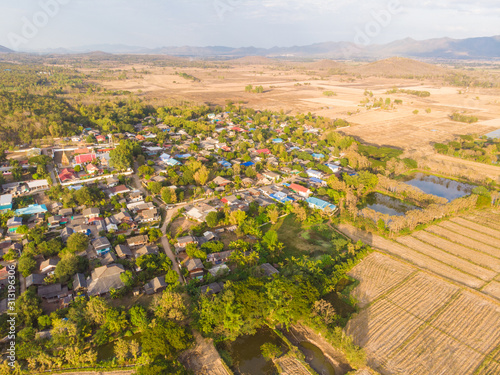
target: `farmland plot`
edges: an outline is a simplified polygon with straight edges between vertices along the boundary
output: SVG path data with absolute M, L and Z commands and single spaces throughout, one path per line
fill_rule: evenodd
M 490 269 L 496 272 L 500 272 L 500 259 L 491 256 L 481 252 L 449 241 L 428 232 L 421 231 L 413 234 L 412 236 L 435 247 L 462 258 L 486 268 Z
M 430 232 L 435 234 L 446 238 L 452 241 L 472 248 L 489 254 L 498 258 L 500 258 L 500 249 L 488 245 L 483 243 L 478 242 L 475 240 L 442 227 L 434 225 L 427 228 L 426 231 Z
M 352 294 L 359 302 L 359 306 L 363 307 L 391 288 L 399 283 L 416 270 L 412 267 L 391 259 L 379 253 L 373 253 L 366 258 L 349 272 L 349 276 L 354 277 L 362 282 L 354 289 Z
M 496 272 L 490 270 L 479 266 L 448 253 L 440 250 L 411 236 L 399 237 L 396 241 L 415 250 L 426 255 L 469 274 L 474 275 L 481 279 L 481 280 L 488 281 L 492 279 L 496 276 Z
M 500 231 L 492 228 L 487 227 L 483 225 L 478 224 L 478 217 L 469 217 L 465 218 L 458 217 L 450 219 L 451 221 L 458 224 L 469 228 L 481 233 L 488 235 L 497 239 L 500 241 Z M 500 223 L 497 223 L 497 228 L 499 224 L 500 226 Z
M 500 373 L 500 347 L 499 347 L 494 351 L 493 351 L 491 355 L 486 359 L 478 370 L 475 374 L 476 375 L 495 375 Z
M 427 320 L 440 308 L 445 304 L 459 291 L 459 287 L 420 272 L 418 273 L 400 286 L 384 297 L 400 307 L 423 320 Z
M 339 224 L 338 229 L 345 234 L 355 240 L 360 240 L 364 242 L 410 262 L 422 268 L 427 269 L 435 273 L 466 285 L 473 288 L 480 288 L 485 282 L 476 277 L 465 273 L 427 256 L 407 247 L 397 243 L 372 234 L 368 234 L 348 224 Z
M 460 225 L 452 222 L 446 221 L 448 222 L 443 222 L 438 225 L 442 227 L 466 236 L 475 240 L 489 245 L 500 249 L 500 241 L 496 238 L 479 232 Z
M 482 291 L 487 294 L 496 298 L 500 300 L 500 282 L 493 280 L 482 288 Z

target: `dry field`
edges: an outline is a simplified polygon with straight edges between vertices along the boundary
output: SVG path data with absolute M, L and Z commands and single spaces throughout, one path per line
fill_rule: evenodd
M 355 240 L 360 239 L 372 245 L 377 250 L 355 267 L 349 274 L 360 281 L 353 291 L 353 296 L 358 299 L 361 310 L 349 323 L 345 330 L 354 337 L 355 342 L 366 349 L 371 367 L 385 374 L 500 374 L 500 252 L 500 232 L 500 214 L 496 211 L 487 211 L 455 218 L 393 241 L 362 231 L 344 224 L 338 228 Z
M 292 356 L 282 356 L 274 361 L 280 370 L 279 373 L 285 375 L 311 375 L 311 372 L 296 358 Z
M 204 67 L 197 67 L 187 63 L 186 67 L 122 65 L 116 68 L 116 72 L 126 72 L 127 79 L 96 82 L 111 90 L 128 90 L 142 96 L 160 101 L 183 101 L 223 105 L 229 100 L 257 109 L 282 110 L 286 113 L 313 113 L 332 118 L 344 118 L 353 125 L 340 131 L 370 144 L 389 145 L 409 150 L 433 152 L 429 145 L 433 142 L 440 142 L 453 139 L 457 134 L 484 133 L 500 128 L 500 89 L 490 89 L 470 88 L 467 92 L 459 93 L 460 88 L 443 86 L 443 75 L 454 70 L 408 60 L 391 59 L 369 64 L 348 65 L 331 61 L 321 61 L 312 63 L 282 62 L 269 59 L 242 59 L 238 61 L 210 62 Z M 389 110 L 369 109 L 361 105 L 365 90 L 371 91 L 374 98 L 390 98 L 392 102 L 398 98 L 402 103 Z M 471 124 L 450 121 L 448 116 L 455 111 L 464 111 L 479 118 L 479 123 Z M 406 94 L 385 94 L 395 87 L 402 89 L 430 91 L 431 96 L 423 98 Z M 246 93 L 244 89 L 247 84 L 263 86 L 265 92 L 261 94 Z M 195 77 L 200 81 L 193 81 L 180 77 L 176 72 L 186 73 Z M 417 79 L 389 77 L 398 75 L 402 77 L 409 74 L 420 75 Z M 327 97 L 323 95 L 323 91 L 332 91 L 337 95 Z M 419 114 L 412 114 L 417 109 Z

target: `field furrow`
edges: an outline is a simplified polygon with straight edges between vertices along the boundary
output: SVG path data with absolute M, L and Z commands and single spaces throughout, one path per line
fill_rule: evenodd
M 500 259 L 491 256 L 481 252 L 455 243 L 444 239 L 426 231 L 419 231 L 412 234 L 412 236 L 433 246 L 441 249 L 456 256 L 463 258 L 471 262 L 492 270 L 496 272 L 500 272 Z
M 496 257 L 500 259 L 500 249 L 488 245 L 483 243 L 478 242 L 470 238 L 447 229 L 439 226 L 434 225 L 424 229 L 427 231 L 438 235 L 446 238 L 454 242 L 464 245 L 473 249 L 478 250 Z
M 480 354 L 470 348 L 438 330 L 429 326 L 422 331 L 413 339 L 401 348 L 384 366 L 388 371 L 383 373 L 398 374 L 419 375 L 426 374 L 455 375 L 459 374 L 464 375 L 473 374 L 475 369 L 480 365 L 484 357 Z
M 478 232 L 480 232 L 500 240 L 500 231 L 490 227 L 479 224 L 477 220 L 472 217 L 470 219 L 469 217 L 463 218 L 459 217 L 451 218 L 451 221 L 458 224 L 472 229 Z M 500 223 L 499 222 L 497 228 L 500 227 Z
M 420 267 L 473 288 L 479 288 L 485 283 L 478 278 L 457 270 L 451 267 L 407 247 L 373 234 L 362 231 L 348 224 L 339 224 L 338 229 L 355 241 L 360 240 L 371 246 L 378 248 L 396 256 L 400 257 Z
M 442 222 L 437 225 L 450 230 L 454 232 L 465 236 L 477 241 L 500 249 L 500 240 L 496 238 L 468 228 L 453 222 L 448 221 Z
M 424 320 L 428 319 L 460 289 L 454 285 L 423 273 L 419 272 L 383 298 L 391 301 L 396 305 Z
M 500 339 L 500 306 L 473 294 L 469 292 L 462 292 L 460 296 L 456 299 L 441 312 L 431 324 L 433 326 L 443 331 L 448 335 L 460 341 L 486 355 L 499 345 Z
M 349 272 L 350 276 L 361 281 L 359 285 L 353 290 L 352 294 L 358 301 L 360 307 L 364 307 L 385 292 L 399 283 L 415 271 L 415 268 L 392 259 L 379 253 L 372 253 Z
M 370 357 L 375 358 L 379 361 L 387 359 L 390 354 L 416 331 L 424 322 L 388 301 L 383 299 L 377 301 L 350 320 L 346 328 L 348 334 L 352 335 L 355 343 L 364 347 Z
M 500 282 L 494 280 L 492 281 L 483 287 L 482 291 L 487 294 L 491 296 L 500 300 Z
M 472 275 L 476 276 L 482 280 L 487 281 L 491 280 L 495 277 L 497 273 L 491 270 L 479 266 L 468 261 L 452 255 L 411 236 L 399 237 L 396 241 L 406 246 L 455 268 Z
M 500 221 L 483 215 L 484 214 L 474 214 L 476 215 L 471 215 L 466 217 L 467 220 L 470 220 L 475 222 L 485 227 L 492 228 L 498 228 L 500 224 Z

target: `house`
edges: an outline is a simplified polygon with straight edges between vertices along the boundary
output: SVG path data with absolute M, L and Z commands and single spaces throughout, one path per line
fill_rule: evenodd
M 73 214 L 73 209 L 71 208 L 61 208 L 60 210 L 59 208 L 58 214 L 63 217 L 71 217 Z
M 168 285 L 165 280 L 165 276 L 160 276 L 153 279 L 144 285 L 144 291 L 149 295 L 160 292 L 166 289 Z
M 68 239 L 74 231 L 73 230 L 73 229 L 67 226 L 62 230 L 60 235 L 63 242 L 66 243 Z
M 194 236 L 190 235 L 186 236 L 177 238 L 177 246 L 181 248 L 187 248 L 185 247 L 189 244 L 197 244 L 197 241 Z
M 231 183 L 231 181 L 224 178 L 220 176 L 217 176 L 212 182 L 218 186 L 223 187 Z
M 327 210 L 335 211 L 336 207 L 336 206 L 330 203 L 320 199 L 314 197 L 310 197 L 306 199 L 306 201 L 312 209 Z
M 132 257 L 132 253 L 130 249 L 127 245 L 123 244 L 118 244 L 120 245 L 115 246 L 115 250 L 118 256 L 118 257 L 123 258 Z
M 337 173 L 341 170 L 341 166 L 339 165 L 328 163 L 324 165 L 327 166 L 332 172 L 333 173 Z
M 221 282 L 218 283 L 216 282 L 205 285 L 199 288 L 201 289 L 200 290 L 201 294 L 211 295 L 220 293 L 223 289 L 223 283 Z
M 140 211 L 138 214 L 139 221 L 140 223 L 157 221 L 160 220 L 160 216 L 159 216 L 157 208 L 152 208 L 154 209 L 144 210 Z
M 55 269 L 60 260 L 60 258 L 58 257 L 53 257 L 44 261 L 40 264 L 40 268 L 39 268 L 41 273 L 45 274 L 53 272 Z
M 80 154 L 75 156 L 75 163 L 79 165 L 92 162 L 92 161 L 97 159 L 97 157 L 95 153 L 90 153 L 86 154 Z
M 129 196 L 129 202 L 139 202 L 143 201 L 143 196 L 141 192 L 139 191 L 133 191 Z
M 275 274 L 279 274 L 279 271 L 269 263 L 265 263 L 260 266 L 260 267 L 264 274 L 268 277 L 269 277 Z
M 185 214 L 188 217 L 198 221 L 203 222 L 206 220 L 207 215 L 211 212 L 217 212 L 217 210 L 213 207 L 205 203 L 200 203 L 188 210 Z
M 83 210 L 82 214 L 85 218 L 89 219 L 97 217 L 101 216 L 100 215 L 100 209 L 95 207 L 91 207 L 84 210 Z
M 49 189 L 50 186 L 49 185 L 48 180 L 44 179 L 42 180 L 34 180 L 26 182 L 26 184 L 30 192 L 36 191 L 37 190 Z
M 31 275 L 27 276 L 25 280 L 26 288 L 28 288 L 33 285 L 35 286 L 39 286 L 44 284 L 45 275 L 43 274 L 29 274 Z
M 145 235 L 140 235 L 127 239 L 127 245 L 128 245 L 130 249 L 137 248 L 146 245 L 148 242 L 148 237 Z
M 116 262 L 117 258 L 117 257 L 112 251 L 105 253 L 100 261 L 101 261 L 101 265 L 108 265 Z
M 94 174 L 98 172 L 99 171 L 99 167 L 98 169 L 94 164 L 89 164 L 85 167 L 87 171 L 90 174 Z
M 91 276 L 87 280 L 87 294 L 90 296 L 99 296 L 107 294 L 112 289 L 119 289 L 124 287 L 125 285 L 120 278 L 121 273 L 125 272 L 123 265 L 119 264 L 109 264 L 111 265 L 102 266 L 97 268 L 93 270 Z
M 293 199 L 287 196 L 287 194 L 283 192 L 277 192 L 269 195 L 270 197 L 271 198 L 281 203 L 284 203 L 293 201 Z
M 216 265 L 223 263 L 229 260 L 229 258 L 233 251 L 231 250 L 226 250 L 228 251 L 224 251 L 216 253 L 212 253 L 207 255 L 207 261 L 212 263 Z
M 12 210 L 13 205 L 12 204 L 12 194 L 5 194 L 0 196 L 0 212 L 5 212 L 11 210 Z
M 44 204 L 41 205 L 37 204 L 32 204 L 27 207 L 18 209 L 15 211 L 16 215 L 34 215 L 40 213 L 44 213 L 48 211 L 46 205 Z
M 276 138 L 271 141 L 276 144 L 283 143 L 283 139 L 279 138 Z
M 106 237 L 100 237 L 92 241 L 92 245 L 97 254 L 102 256 L 103 255 L 110 251 L 111 251 L 111 245 L 109 241 Z
M 106 136 L 102 135 L 98 135 L 94 138 L 96 138 L 97 142 L 102 143 L 106 141 Z
M 201 279 L 203 276 L 204 272 L 204 268 L 203 264 L 201 260 L 197 258 L 191 259 L 191 258 L 184 262 L 184 265 L 188 271 L 190 276 L 193 278 Z
M 16 216 L 7 220 L 6 226 L 7 226 L 9 234 L 10 233 L 15 233 L 17 230 L 22 224 L 22 217 L 18 217 Z
M 62 223 L 63 218 L 62 217 L 58 215 L 55 215 L 48 218 L 48 227 L 49 229 L 53 229 L 59 227 Z
M 323 172 L 311 169 L 307 169 L 309 170 L 306 170 L 306 174 L 310 177 L 314 177 L 320 179 L 322 179 L 324 174 Z
M 77 176 L 74 170 L 72 169 L 64 168 L 59 175 L 59 181 L 64 182 L 73 180 L 77 178 Z
M 261 154 L 270 155 L 271 153 L 269 149 L 266 148 L 264 149 L 255 150 L 256 153 Z
M 278 180 L 281 176 L 278 174 L 274 172 L 270 171 L 266 172 L 264 172 L 263 175 L 265 177 L 272 181 L 274 181 Z
M 222 263 L 217 265 L 216 265 L 207 271 L 214 277 L 223 276 L 229 273 L 230 271 L 229 267 L 226 264 Z
M 118 224 L 121 224 L 113 217 L 106 217 L 104 223 L 105 223 L 106 231 L 108 232 L 112 231 L 116 231 L 120 228 L 118 228 Z
M 225 160 L 220 160 L 222 161 L 217 162 L 225 168 L 231 168 L 232 166 L 233 165 L 229 162 Z
M 242 166 L 249 167 L 254 165 L 256 164 L 250 161 L 246 161 L 248 162 L 241 163 Z
M 163 163 L 169 166 L 173 166 L 180 165 L 181 163 L 175 159 L 173 158 L 171 158 L 166 161 Z
M 326 186 L 327 184 L 327 182 L 323 180 L 313 177 L 312 176 L 309 180 L 310 184 L 316 186 Z
M 229 195 L 231 196 L 227 196 L 221 199 L 221 202 L 225 204 L 232 205 L 238 204 L 239 200 L 238 199 L 235 195 Z
M 78 273 L 74 275 L 73 280 L 73 290 L 76 292 L 82 292 L 86 290 L 87 286 L 87 282 L 83 273 Z
M 107 179 L 107 186 L 109 187 L 113 187 L 117 185 L 118 185 L 119 181 L 119 179 L 113 176 Z
M 312 157 L 316 160 L 319 160 L 325 158 L 325 155 L 321 153 L 312 153 Z
M 48 301 L 46 302 L 52 303 L 57 302 L 59 299 L 67 296 L 69 292 L 67 285 L 63 287 L 61 283 L 53 284 L 43 286 L 39 286 L 37 292 L 39 297 L 40 297 Z
M 135 258 L 137 258 L 143 255 L 153 254 L 157 254 L 158 252 L 158 247 L 156 246 L 142 246 L 142 247 L 135 251 Z
M 288 187 L 295 192 L 301 196 L 307 198 L 312 193 L 311 190 L 301 185 L 300 185 L 293 183 L 288 186 Z
M 120 194 L 124 194 L 130 192 L 131 190 L 127 187 L 124 185 L 117 185 L 119 186 L 115 186 L 108 189 L 108 193 L 109 197 L 112 197 Z

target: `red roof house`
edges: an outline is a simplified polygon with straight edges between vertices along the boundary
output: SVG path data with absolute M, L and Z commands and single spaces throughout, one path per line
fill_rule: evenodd
M 92 153 L 90 154 L 83 154 L 75 156 L 75 162 L 78 164 L 88 163 L 92 161 L 97 159 L 96 154 Z
M 260 149 L 255 151 L 260 154 L 265 154 L 270 155 L 271 153 L 269 149 L 265 148 L 266 149 Z
M 300 195 L 307 197 L 308 197 L 311 193 L 310 189 L 298 184 L 293 183 L 291 184 L 290 184 L 289 188 L 294 191 Z
M 76 178 L 74 171 L 74 170 L 65 168 L 67 169 L 63 169 L 61 173 L 58 175 L 61 182 L 62 182 Z

